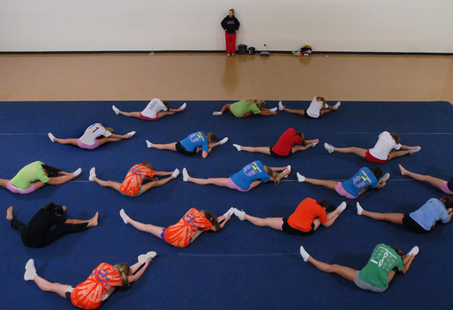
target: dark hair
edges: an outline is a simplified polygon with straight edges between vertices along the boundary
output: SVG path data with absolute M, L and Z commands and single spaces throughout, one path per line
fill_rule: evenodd
M 45 171 L 48 177 L 54 177 L 58 176 L 58 172 L 63 171 L 60 169 L 58 169 L 48 165 L 44 164 L 43 163 L 42 167 Z
M 209 134 L 204 133 L 211 142 L 213 142 L 217 141 L 216 135 L 212 132 L 207 133 Z
M 47 204 L 43 207 L 43 210 L 45 210 L 47 214 L 52 214 L 54 213 L 58 215 L 62 215 L 64 212 L 63 207 L 60 205 L 55 204 L 54 202 L 51 202 Z
M 305 146 L 306 142 L 304 136 L 304 134 L 302 132 L 298 131 L 297 130 L 295 136 L 298 136 L 296 135 L 300 136 L 300 137 L 302 141 L 302 146 Z
M 402 257 L 405 255 L 403 251 L 398 248 L 394 246 L 391 246 L 391 248 L 395 250 L 396 253 Z
M 217 217 L 210 212 L 205 210 L 203 210 L 203 214 L 212 225 L 215 226 L 216 230 L 216 232 L 220 232 L 222 229 L 223 228 L 219 225 Z
M 164 100 L 162 102 L 168 110 L 169 108 L 170 110 L 170 103 L 168 101 Z
M 394 133 L 390 133 L 391 137 L 394 139 L 397 144 L 400 144 L 401 141 L 399 137 Z
M 379 166 L 375 167 L 370 168 L 370 170 L 374 175 L 378 181 L 381 177 L 383 173 L 383 171 L 381 167 Z
M 446 208 L 446 209 L 453 208 L 453 198 L 447 195 L 441 198 L 445 200 L 444 204 Z
M 316 202 L 320 205 L 320 206 L 326 209 L 326 213 L 328 213 L 332 207 L 332 206 L 328 200 L 324 198 Z

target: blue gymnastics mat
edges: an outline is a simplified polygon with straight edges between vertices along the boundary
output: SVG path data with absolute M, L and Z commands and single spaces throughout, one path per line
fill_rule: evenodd
M 99 225 L 80 234 L 68 235 L 42 249 L 27 248 L 22 243 L 18 234 L 4 218 L 1 225 L 0 272 L 4 277 L 1 287 L 0 309 L 59 309 L 73 306 L 56 294 L 43 292 L 33 283 L 23 281 L 24 266 L 29 258 L 34 258 L 38 274 L 50 281 L 73 285 L 83 282 L 99 263 L 135 263 L 137 255 L 153 250 L 159 255 L 139 281 L 133 284 L 130 290 L 115 292 L 103 307 L 107 309 L 264 309 L 287 308 L 291 309 L 410 308 L 414 309 L 445 308 L 453 273 L 448 257 L 453 256 L 450 225 L 438 225 L 431 234 L 420 235 L 407 231 L 403 227 L 358 216 L 354 205 L 358 200 L 365 209 L 381 212 L 411 212 L 433 197 L 440 198 L 444 193 L 431 186 L 400 175 L 398 163 L 412 171 L 449 179 L 452 170 L 451 159 L 453 106 L 447 102 L 342 102 L 340 109 L 315 120 L 283 112 L 267 117 L 260 116 L 238 119 L 229 114 L 213 116 L 227 101 L 188 101 L 186 111 L 151 122 L 115 115 L 111 108 L 112 104 L 125 111 L 140 111 L 147 105 L 145 101 L 78 102 L 0 102 L 0 178 L 10 179 L 26 164 L 38 160 L 70 172 L 82 167 L 81 176 L 62 186 L 47 186 L 29 195 L 19 195 L 0 188 L 4 217 L 8 206 L 14 205 L 14 216 L 25 223 L 49 201 L 68 206 L 68 218 L 89 219 L 99 210 Z M 134 219 L 164 227 L 176 223 L 191 206 L 221 215 L 233 206 L 259 217 L 289 217 L 301 200 L 310 197 L 317 199 L 326 198 L 336 206 L 343 201 L 342 197 L 327 188 L 297 182 L 296 172 L 318 179 L 347 180 L 361 167 L 374 165 L 353 154 L 327 153 L 322 144 L 327 142 L 339 147 L 354 146 L 371 149 L 383 130 L 397 133 L 405 145 L 422 145 L 422 152 L 390 161 L 381 167 L 392 175 L 385 188 L 368 192 L 356 200 L 348 200 L 348 208 L 330 228 L 321 227 L 313 236 L 300 237 L 242 222 L 234 216 L 221 233 L 204 233 L 186 249 L 175 248 L 150 235 L 123 224 L 118 212 L 122 207 Z M 88 181 L 89 169 L 94 166 L 100 179 L 122 182 L 131 165 L 149 160 L 155 170 L 170 171 L 186 167 L 193 177 L 227 177 L 255 159 L 271 167 L 292 166 L 292 174 L 278 185 L 264 184 L 247 193 L 214 186 L 203 186 L 182 182 L 182 177 L 134 198 L 123 196 L 113 190 Z M 417 244 L 421 250 L 406 276 L 397 274 L 385 293 L 379 294 L 364 291 L 337 275 L 323 273 L 301 259 L 299 252 L 300 244 L 318 260 L 362 269 L 377 243 L 399 246 L 405 253 Z M 213 150 L 205 160 L 201 156 L 185 157 L 175 152 L 148 149 L 145 142 L 166 143 L 178 141 L 195 131 L 214 132 L 219 138 L 230 137 L 228 143 Z M 319 145 L 285 159 L 276 159 L 263 154 L 239 152 L 231 145 L 272 146 L 288 127 L 304 132 L 306 139 L 320 139 Z M 91 151 L 49 142 L 48 131 L 61 138 L 78 138 L 93 122 L 101 122 L 119 134 L 138 131 L 132 139 L 108 144 Z M 283 102 L 288 108 L 308 108 L 309 101 Z M 179 107 L 184 101 L 174 101 L 172 107 Z M 275 107 L 278 102 L 268 101 L 267 107 Z

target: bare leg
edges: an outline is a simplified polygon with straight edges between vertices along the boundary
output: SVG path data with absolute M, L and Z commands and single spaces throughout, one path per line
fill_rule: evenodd
M 342 153 L 353 153 L 365 159 L 366 153 L 368 150 L 366 149 L 355 147 L 342 148 L 338 148 L 334 147 L 334 151 Z
M 119 111 L 119 115 L 120 114 L 127 117 L 131 117 L 140 118 L 140 112 L 127 112 Z
M 276 230 L 282 231 L 283 219 L 281 218 L 260 218 L 249 215 L 246 212 L 243 217 L 254 225 L 262 227 L 269 227 Z
M 289 109 L 285 107 L 284 106 L 283 110 L 289 113 L 303 115 L 301 116 L 305 115 L 305 110 L 299 109 Z
M 165 184 L 174 179 L 173 176 L 170 176 L 170 177 L 162 179 L 156 181 L 152 181 L 142 185 L 141 188 L 143 193 L 154 187 L 157 187 Z
M 120 186 L 121 184 L 117 182 L 111 181 L 104 181 L 95 176 L 94 178 L 93 176 L 93 181 L 94 181 L 98 184 L 103 187 L 110 187 L 118 191 L 119 191 Z
M 263 183 L 263 181 L 261 180 L 255 180 L 257 181 L 253 181 L 250 186 L 249 189 L 250 190 L 254 188 Z
M 78 146 L 78 139 L 74 139 L 72 138 L 68 139 L 64 139 L 56 138 L 55 136 L 54 141 L 55 142 L 56 142 L 63 145 L 69 145 L 67 144 Z
M 361 214 L 362 215 L 369 217 L 376 220 L 382 220 L 390 222 L 401 225 L 403 225 L 403 221 L 404 214 L 400 213 L 380 213 L 363 210 Z
M 306 140 L 305 142 L 305 146 L 300 145 L 296 145 L 292 148 L 292 152 L 295 153 L 299 151 L 302 151 L 307 149 L 313 146 L 314 143 L 319 143 L 319 139 L 314 139 L 316 140 Z
M 389 160 L 395 158 L 404 156 L 410 153 L 411 150 L 407 150 L 403 151 L 393 151 L 389 153 Z
M 53 283 L 46 280 L 38 275 L 35 275 L 33 279 L 33 280 L 41 290 L 49 292 L 52 292 L 56 293 L 61 296 L 61 297 L 66 298 L 65 294 L 70 286 L 71 285 L 67 285 L 58 283 Z
M 151 147 L 154 148 L 162 150 L 167 150 L 176 151 L 176 146 L 177 142 L 172 142 L 174 143 L 162 144 L 156 144 L 152 143 Z
M 113 138 L 112 136 L 108 137 L 104 137 L 98 138 L 99 144 L 99 146 L 103 145 L 109 142 L 115 142 L 120 141 L 124 139 L 130 139 L 132 136 L 128 134 L 124 134 L 126 135 L 115 135 Z
M 253 147 L 241 146 L 241 151 L 244 151 L 254 153 L 264 153 L 262 154 L 270 155 L 270 147 Z
M 330 189 L 335 190 L 335 188 L 338 183 L 339 182 L 328 180 L 322 180 L 309 178 L 305 178 L 305 182 L 307 182 L 311 184 L 320 186 L 324 186 Z
M 321 116 L 326 113 L 328 113 L 334 110 L 332 109 L 324 109 L 324 108 L 320 110 L 320 116 Z
M 191 182 L 200 185 L 207 185 L 211 184 L 223 187 L 229 187 L 228 184 L 228 182 L 229 178 L 207 178 L 209 179 L 194 178 L 189 176 L 187 180 Z
M 138 262 L 134 264 L 129 267 L 130 269 L 130 271 L 132 275 L 136 273 L 138 269 L 140 269 L 141 266 L 143 266 L 143 264 L 139 262 Z
M 227 104 L 223 106 L 220 112 L 222 113 L 222 114 L 228 110 L 229 112 L 229 106 L 230 108 L 231 104 Z
M 10 221 L 13 219 L 13 206 L 10 206 L 7 210 L 7 212 L 6 219 Z
M 59 174 L 63 174 L 62 175 L 55 177 L 50 177 L 51 182 L 48 181 L 46 184 L 53 185 L 60 185 L 68 182 L 73 179 L 78 177 L 78 174 L 77 176 L 72 173 L 64 172 L 65 171 L 60 171 Z M 41 186 L 40 185 L 39 183 L 43 183 L 41 181 L 36 181 L 35 183 L 34 181 L 35 189 L 37 189 L 45 185 L 44 184 Z
M 126 221 L 138 230 L 152 234 L 157 237 L 161 239 L 162 239 L 161 236 L 162 233 L 164 228 L 163 227 L 159 227 L 151 224 L 145 224 L 138 222 L 134 220 L 129 217 Z
M 65 223 L 67 224 L 71 224 L 75 225 L 79 224 L 88 223 L 87 227 L 97 226 L 98 224 L 98 220 L 99 214 L 100 213 L 96 212 L 95 216 L 89 220 L 85 220 L 71 219 L 67 220 L 70 221 Z
M 329 273 L 335 273 L 350 281 L 354 282 L 354 279 L 356 275 L 356 270 L 352 268 L 347 267 L 335 264 L 331 265 L 317 260 L 310 256 L 307 261 L 314 265 L 316 268 L 324 272 Z
M 169 111 L 162 111 L 158 112 L 157 116 L 158 116 L 159 119 L 163 117 L 168 115 L 172 115 L 178 112 L 181 112 L 185 110 L 186 109 L 169 109 Z
M 406 175 L 413 178 L 413 179 L 424 182 L 427 182 L 440 189 L 442 187 L 444 180 L 427 175 L 423 175 L 411 172 L 402 167 L 403 166 L 399 164 L 399 165 L 401 172 L 402 175 Z
M 0 186 L 5 187 L 3 188 L 7 188 L 7 183 L 11 180 L 5 179 L 0 179 Z

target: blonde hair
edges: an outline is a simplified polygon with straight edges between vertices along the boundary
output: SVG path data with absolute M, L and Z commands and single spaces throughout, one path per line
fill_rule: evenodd
M 278 172 L 274 171 L 269 167 L 268 166 L 264 166 L 265 169 L 267 173 L 270 177 L 274 179 L 274 184 L 277 185 L 281 182 L 280 181 L 278 178 L 279 175 Z
M 152 169 L 152 168 L 151 164 L 147 161 L 145 161 L 141 163 L 141 165 L 149 168 Z
M 111 133 L 114 133 L 114 129 L 110 127 L 104 127 L 105 129 Z
M 316 96 L 316 100 L 318 101 L 322 101 L 325 106 L 326 102 L 325 98 L 320 96 Z
M 122 282 L 124 288 L 127 289 L 131 286 L 127 277 L 131 273 L 129 265 L 126 263 L 121 263 L 114 266 L 117 269 L 121 276 Z
M 265 105 L 265 101 L 260 99 L 248 98 L 250 99 L 246 99 L 246 102 L 245 100 L 247 106 L 252 104 L 256 104 L 259 107 L 263 107 Z

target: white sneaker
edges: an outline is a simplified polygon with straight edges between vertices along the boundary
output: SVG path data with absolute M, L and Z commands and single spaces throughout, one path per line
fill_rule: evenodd
M 186 103 L 182 104 L 178 109 L 183 109 L 183 111 L 186 107 L 187 106 Z
M 172 176 L 173 178 L 177 178 L 178 177 L 180 173 L 179 169 L 176 168 L 173 173 Z
M 291 171 L 291 165 L 288 165 L 284 171 L 283 172 L 287 171 L 287 170 Z M 285 178 L 286 178 L 290 175 L 289 174 L 284 177 Z
M 277 111 L 277 107 L 270 109 L 270 112 L 276 112 Z
M 233 144 L 233 146 L 238 150 L 236 151 L 241 151 L 241 146 L 237 144 Z
M 183 172 L 182 170 L 183 176 L 183 181 L 186 182 L 188 181 L 188 176 L 189 178 L 188 172 L 186 168 L 183 168 Z
M 410 150 L 410 155 L 413 155 L 421 150 L 421 148 L 419 145 L 416 149 Z
M 326 103 L 324 106 L 325 109 L 328 109 L 329 107 L 330 106 Z
M 120 215 L 122 219 L 125 224 L 128 224 L 127 219 L 128 221 L 129 217 L 125 212 L 124 209 L 121 209 L 120 211 Z
M 390 174 L 388 173 L 384 174 L 379 180 L 379 183 L 382 183 L 386 181 L 390 178 Z
M 232 216 L 234 212 L 234 208 L 232 207 L 222 216 L 226 217 L 230 217 Z
M 309 256 L 310 258 L 310 256 L 306 250 L 305 250 L 303 246 L 301 246 L 300 249 L 300 253 L 305 263 L 306 261 L 307 263 Z
M 52 133 L 48 133 L 48 136 L 51 141 L 54 142 L 55 137 L 54 136 Z
M 96 167 L 92 167 L 90 170 L 89 175 L 89 181 L 94 181 L 94 177 L 96 177 L 95 168 Z
M 219 111 L 216 111 L 212 113 L 214 114 L 212 115 L 217 116 L 224 114 L 223 113 Z
M 407 254 L 407 255 L 411 255 L 416 256 L 419 252 L 419 248 L 418 246 L 414 246 Z
M 360 204 L 359 202 L 356 203 L 357 213 L 358 215 L 362 215 L 363 209 Z
M 220 145 L 222 145 L 226 143 L 229 139 L 230 138 L 226 137 L 224 138 L 220 141 Z
M 136 131 L 132 131 L 126 134 L 128 135 L 132 136 L 131 137 L 135 135 L 136 133 Z
M 314 147 L 320 142 L 314 142 L 312 145 L 312 147 Z
M 241 221 L 244 221 L 245 219 L 245 212 L 243 211 L 241 211 L 236 208 L 234 208 L 233 211 L 234 215 L 238 217 Z
M 335 108 L 339 108 L 341 104 L 342 103 L 338 101 L 333 107 Z
M 77 170 L 73 172 L 74 177 L 75 176 L 79 176 L 81 174 L 82 170 L 83 169 L 79 168 Z
M 278 106 L 278 108 L 281 112 L 284 108 L 284 104 L 283 106 L 282 101 L 279 101 Z
M 145 254 L 142 254 L 138 256 L 138 262 L 142 263 L 140 264 L 145 264 L 149 258 L 153 259 L 154 258 L 158 255 L 157 254 L 155 251 L 151 251 Z
M 150 148 L 152 147 L 152 143 L 150 141 L 146 140 L 147 147 Z
M 297 175 L 298 182 L 305 182 L 305 176 L 301 175 L 298 171 L 296 175 Z
M 326 150 L 330 153 L 333 153 L 334 152 L 334 148 L 331 144 L 325 143 L 324 142 L 324 146 Z
M 347 207 L 347 204 L 344 200 L 338 207 L 337 209 L 340 211 L 341 214 Z
M 36 270 L 33 259 L 29 259 L 26 264 L 25 267 L 24 279 L 25 281 L 29 281 L 33 280 L 34 276 L 37 275 Z
M 112 108 L 116 115 L 119 115 L 119 111 L 121 111 L 114 105 L 112 105 Z

